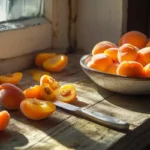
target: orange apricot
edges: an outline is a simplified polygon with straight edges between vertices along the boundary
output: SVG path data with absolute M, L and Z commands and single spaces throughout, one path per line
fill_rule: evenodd
M 10 118 L 10 113 L 9 115 L 8 111 L 4 110 L 2 111 L 0 111 L 0 131 L 2 131 L 8 126 Z
M 60 72 L 61 71 L 67 66 L 68 62 L 68 57 L 66 55 L 60 54 L 58 55 L 57 55 L 51 58 L 46 60 L 45 62 L 44 60 L 43 67 L 44 69 L 51 72 Z
M 35 59 L 35 63 L 38 67 L 42 67 L 44 61 L 48 59 L 54 57 L 52 56 L 56 56 L 56 53 L 41 53 L 37 54 Z
M 0 75 L 0 81 L 1 85 L 3 83 L 10 83 L 15 85 L 19 83 L 23 76 L 24 75 L 20 72 L 15 72 L 17 73 L 3 75 Z
M 76 100 L 76 97 L 77 93 L 75 87 L 71 84 L 67 84 L 65 85 L 64 85 L 60 87 L 58 92 L 57 95 L 57 99 L 63 102 L 70 103 Z
M 144 75 L 143 66 L 139 63 L 135 61 L 124 61 L 121 63 L 120 64 L 117 69 L 117 74 L 122 76 L 131 77 L 144 77 Z
M 107 54 L 114 62 L 118 62 L 118 55 L 117 57 L 119 48 L 108 48 L 110 49 L 106 49 L 104 52 L 104 54 Z
M 49 84 L 47 83 L 43 83 L 41 86 L 41 93 L 43 100 L 51 101 L 55 101 L 56 100 L 56 96 L 58 91 L 58 89 L 53 90 Z
M 144 66 L 145 66 L 150 63 L 150 47 L 145 47 L 147 48 L 144 48 L 138 51 L 137 56 L 137 57 L 136 61 L 140 63 Z
M 146 47 L 150 47 L 150 39 L 148 39 L 148 41 L 146 45 Z
M 25 99 L 25 96 L 22 90 L 16 86 L 12 84 L 8 83 L 3 83 L 5 84 L 1 84 L 0 87 L 0 103 L 4 108 L 12 110 L 16 110 L 20 108 L 20 105 L 21 101 Z
M 150 63 L 148 64 L 143 68 L 145 76 L 148 77 L 150 77 Z
M 107 68 L 112 64 L 113 64 L 113 62 L 111 58 L 107 55 L 102 53 L 103 54 L 98 54 L 93 56 L 91 60 L 91 61 L 88 62 L 87 66 L 91 68 L 95 69 L 99 71 L 106 72 Z
M 97 43 L 92 50 L 92 54 L 95 55 L 101 53 L 103 53 L 106 49 L 113 48 L 117 48 L 117 47 L 114 43 L 107 41 L 103 41 L 98 43 Z
M 34 120 L 39 120 L 44 119 L 48 117 L 50 115 L 56 110 L 56 107 L 52 102 L 48 101 L 44 101 L 37 99 L 32 99 L 28 98 L 30 99 L 26 99 L 21 102 L 20 107 L 22 113 L 28 118 Z
M 127 44 L 133 44 L 131 45 L 135 46 L 140 49 L 145 47 L 148 41 L 147 36 L 142 33 L 138 31 L 131 31 L 126 33 L 121 37 L 121 38 L 119 42 L 119 46 L 123 46 L 121 45 L 125 44 L 129 43 Z
M 106 71 L 108 73 L 112 74 L 116 74 L 117 76 L 117 69 L 119 65 L 119 63 L 114 63 L 108 67 Z
M 40 85 L 36 85 L 34 86 L 29 88 L 25 90 L 23 91 L 25 92 L 23 92 L 26 98 L 33 98 L 42 99 L 41 92 L 41 86 Z
M 48 83 L 53 90 L 54 90 L 60 87 L 59 81 L 58 83 L 53 77 L 52 77 L 48 75 L 43 75 L 40 80 L 40 85 L 43 85 L 44 83 Z
M 134 46 L 130 44 L 126 44 L 122 45 L 120 48 L 119 46 L 118 55 L 118 60 L 120 63 L 124 61 L 135 61 L 137 57 L 137 53 L 139 49 Z

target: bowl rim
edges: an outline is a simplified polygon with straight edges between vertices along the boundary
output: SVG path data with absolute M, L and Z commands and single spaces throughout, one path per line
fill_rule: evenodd
M 92 56 L 92 54 L 90 53 L 88 54 L 86 54 L 81 57 L 80 62 L 81 67 L 86 69 L 90 71 L 97 72 L 95 73 L 99 73 L 112 77 L 117 77 L 125 79 L 130 79 L 134 80 L 145 81 L 149 80 L 150 82 L 150 77 L 145 78 L 139 77 L 131 77 L 121 76 L 117 75 L 104 72 L 99 71 L 95 69 L 87 67 L 84 62 L 87 57 Z

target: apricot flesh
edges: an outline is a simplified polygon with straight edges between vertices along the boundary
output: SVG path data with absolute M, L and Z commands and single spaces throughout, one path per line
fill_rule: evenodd
M 8 111 L 4 110 L 2 111 L 0 111 L 0 131 L 2 131 L 8 126 L 10 119 L 10 113 L 9 115 Z
M 53 113 L 56 109 L 56 107 L 52 102 L 48 101 L 44 101 L 36 99 L 26 99 L 22 101 L 20 105 L 20 108 L 23 114 L 28 118 L 34 120 L 39 120 L 47 118 L 47 117 Z
M 25 95 L 24 95 L 23 91 L 16 86 L 12 84 L 8 83 L 3 83 L 5 84 L 1 84 L 0 87 L 0 104 L 5 108 L 11 110 L 16 110 L 20 108 L 20 105 L 21 101 L 25 99 Z

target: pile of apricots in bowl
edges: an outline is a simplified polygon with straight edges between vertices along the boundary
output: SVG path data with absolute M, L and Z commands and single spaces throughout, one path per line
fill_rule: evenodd
M 57 100 L 60 101 L 67 103 L 70 103 L 76 100 L 77 92 L 74 85 L 70 83 L 62 85 L 56 80 L 51 76 L 49 72 L 59 72 L 66 68 L 68 62 L 68 58 L 66 55 L 60 54 L 59 55 L 52 53 L 38 53 L 35 59 L 35 63 L 38 67 L 46 69 L 44 70 L 34 69 L 30 69 L 29 72 L 38 83 L 23 90 L 18 86 L 23 76 L 23 73 L 19 72 L 11 73 L 13 74 L 0 75 L 0 106 L 4 109 L 0 111 L 0 131 L 2 131 L 8 126 L 10 118 L 11 117 L 9 113 L 10 110 L 20 110 L 24 116 L 30 119 L 35 120 L 39 120 L 44 119 L 48 117 L 55 112 L 56 108 L 56 106 L 52 103 Z
M 102 41 L 95 45 L 93 49 L 92 50 L 92 54 L 91 59 L 87 64 L 88 67 L 103 72 L 117 75 L 127 77 L 139 77 L 143 78 L 150 77 L 150 42 L 146 36 L 142 33 L 138 31 L 131 31 L 126 33 L 120 38 L 119 43 L 118 45 L 108 41 Z
M 80 59 L 80 63 L 81 67 L 87 76 L 94 82 L 101 87 L 102 87 L 113 92 L 125 94 L 137 95 L 150 94 L 150 41 L 145 34 L 142 33 L 138 31 L 130 31 L 122 35 L 118 42 L 118 44 L 116 44 L 110 41 L 101 41 L 94 46 L 93 47 L 90 54 L 85 55 Z

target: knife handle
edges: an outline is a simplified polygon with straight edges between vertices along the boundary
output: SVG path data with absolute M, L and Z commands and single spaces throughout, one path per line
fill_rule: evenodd
M 79 108 L 81 109 L 78 109 L 75 113 L 78 115 L 91 120 L 95 122 L 103 125 L 106 126 L 121 130 L 128 130 L 129 128 L 129 124 L 123 121 L 105 114 L 99 112 L 95 112 L 88 110 L 84 108 Z

